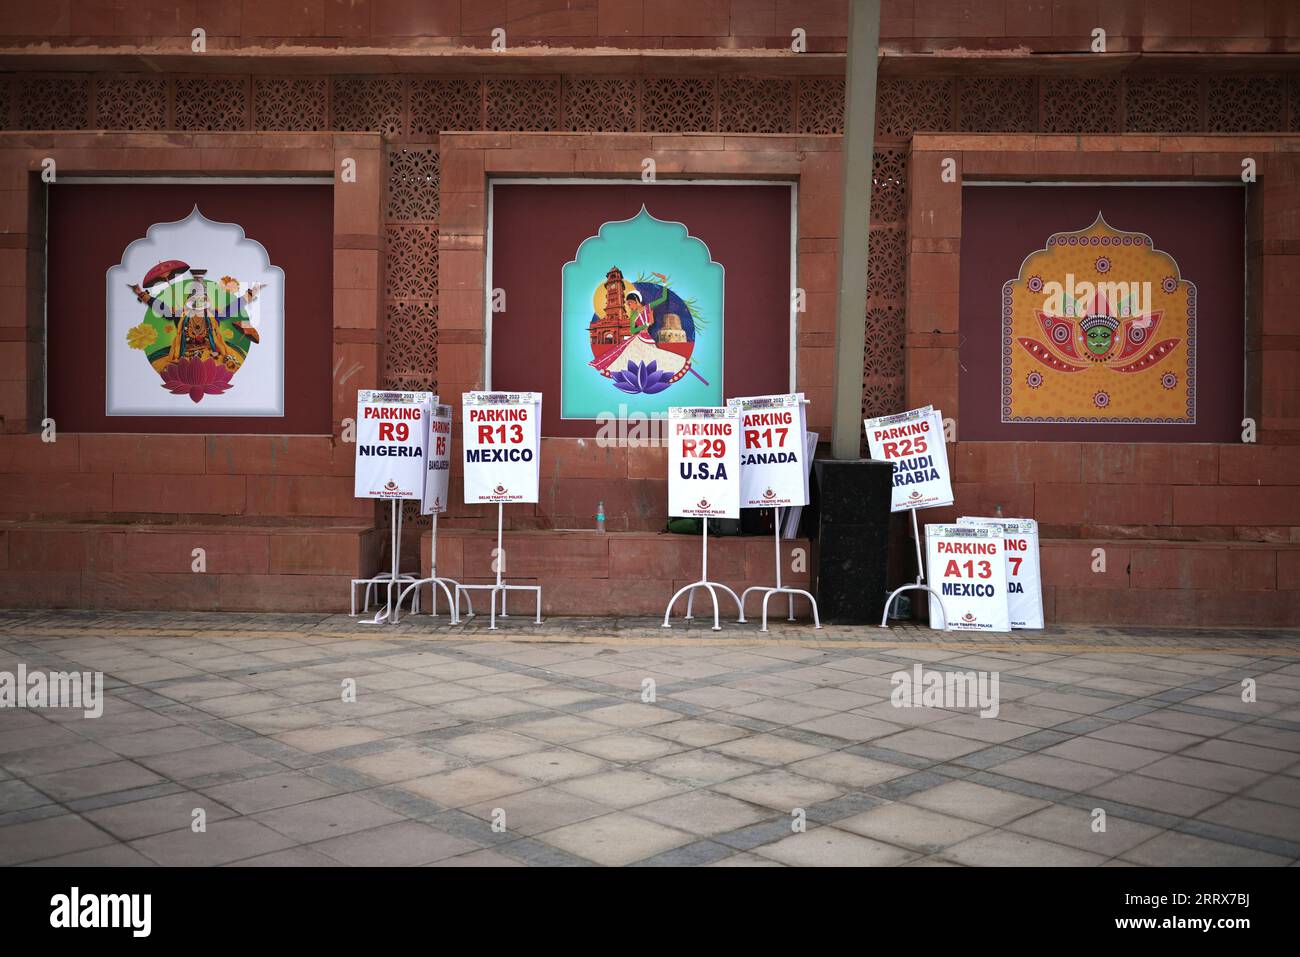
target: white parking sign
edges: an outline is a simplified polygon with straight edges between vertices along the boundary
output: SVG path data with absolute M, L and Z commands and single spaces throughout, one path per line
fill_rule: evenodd
M 739 411 L 735 406 L 727 408 L 709 407 L 670 407 L 668 417 L 669 455 L 669 516 L 738 518 L 740 505 Z
M 742 508 L 782 506 L 805 506 L 808 502 L 808 464 L 806 460 L 806 436 L 803 397 L 800 393 L 729 399 L 727 404 L 740 410 L 741 449 L 740 478 L 740 504 Z
M 964 525 L 926 524 L 928 583 L 940 596 L 950 629 L 986 632 L 1010 631 L 1007 594 L 1006 566 L 1002 527 L 994 525 Z M 937 630 L 943 627 L 935 596 L 930 596 L 930 627 Z
M 1044 627 L 1044 619 L 1041 586 L 1038 527 L 1035 520 L 988 517 L 958 517 L 958 525 L 998 525 L 1004 531 L 1004 548 L 1007 564 L 1007 586 L 1010 624 L 1013 629 L 1040 629 Z
M 424 494 L 426 449 L 429 432 L 429 411 L 438 398 L 430 393 L 359 390 L 358 395 L 354 481 L 354 496 L 387 499 L 422 499 Z
M 890 462 L 893 466 L 893 485 L 891 499 L 891 512 L 950 505 L 954 502 L 946 451 L 941 413 L 929 406 L 894 415 L 866 420 L 864 424 L 871 458 Z
M 443 513 L 447 510 L 452 438 L 452 408 L 448 405 L 434 405 L 430 415 L 430 434 L 428 446 L 426 479 L 422 509 L 423 514 Z
M 466 504 L 538 502 L 539 460 L 538 452 L 541 393 L 470 392 L 463 394 L 464 498 Z

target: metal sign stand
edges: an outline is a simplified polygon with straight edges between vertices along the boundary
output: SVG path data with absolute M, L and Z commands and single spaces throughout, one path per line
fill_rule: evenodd
M 712 630 L 720 632 L 719 612 L 717 588 L 727 592 L 737 604 L 739 609 L 738 623 L 746 623 L 742 601 L 731 588 L 724 584 L 708 581 L 707 558 L 707 518 L 702 518 L 702 571 L 700 580 L 684 586 L 673 595 L 667 606 L 662 627 L 670 628 L 669 618 L 673 606 L 678 598 L 685 592 L 688 596 L 685 620 L 693 620 L 693 601 L 694 591 L 699 588 L 707 589 L 712 599 L 714 623 Z
M 888 628 L 887 620 L 890 608 L 896 596 L 905 591 L 913 590 L 925 591 L 934 597 L 937 601 L 943 623 L 943 631 L 950 631 L 947 619 L 946 610 L 943 605 L 942 598 L 933 588 L 926 584 L 924 563 L 916 513 L 918 509 L 910 509 L 916 549 L 918 571 L 918 576 L 915 583 L 901 586 L 893 591 L 887 599 L 882 615 L 880 628 Z
M 773 595 L 782 593 L 788 596 L 788 621 L 794 621 L 794 595 L 806 596 L 811 605 L 816 629 L 820 629 L 818 606 L 815 597 L 807 591 L 783 586 L 781 576 L 781 507 L 775 506 L 775 563 L 776 583 L 775 587 L 765 586 L 751 586 L 742 593 L 740 600 L 742 609 L 749 593 L 757 591 L 764 593 L 762 608 L 762 624 L 759 632 L 768 632 L 767 615 L 768 603 Z
M 431 565 L 429 578 L 417 579 L 408 583 L 400 593 L 395 607 L 393 619 L 395 624 L 398 620 L 401 606 L 408 593 L 415 592 L 413 603 L 413 613 L 418 612 L 418 590 L 425 584 L 430 585 L 430 617 L 436 617 L 436 602 L 437 590 L 441 588 L 446 597 L 450 610 L 450 624 L 455 625 L 461 623 L 459 601 L 462 586 L 454 580 L 438 576 L 437 571 L 437 533 L 438 511 L 431 512 L 432 519 L 431 534 Z M 474 614 L 470 597 L 467 592 L 464 596 L 468 607 L 467 616 L 472 618 Z
M 390 572 L 379 574 L 372 578 L 351 580 L 351 617 L 357 617 L 356 607 L 357 587 L 365 585 L 362 613 L 368 611 L 372 592 L 377 586 L 386 586 L 386 603 L 376 614 L 372 623 L 378 624 L 387 620 L 396 622 L 396 606 L 393 600 L 393 588 L 414 580 L 414 576 L 400 573 L 401 499 L 391 499 L 391 549 L 392 563 Z M 419 595 L 417 590 L 412 596 L 412 614 L 419 611 Z M 404 599 L 405 591 L 398 596 L 398 603 Z
M 500 617 L 507 617 L 506 604 L 507 592 L 511 590 L 532 591 L 536 594 L 535 623 L 541 624 L 542 585 L 520 585 L 504 583 L 502 574 L 505 554 L 502 546 L 503 534 L 503 504 L 498 502 L 498 533 L 494 564 L 496 573 L 496 580 L 494 584 L 455 584 L 456 602 L 458 608 L 460 593 L 476 589 L 490 591 L 490 630 L 495 630 L 497 617 L 496 596 L 500 591 Z M 473 615 L 471 604 L 470 616 Z

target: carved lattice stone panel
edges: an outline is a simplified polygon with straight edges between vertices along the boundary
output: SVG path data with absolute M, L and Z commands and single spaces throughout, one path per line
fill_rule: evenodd
M 799 81 L 798 98 L 798 132 L 810 134 L 842 134 L 844 125 L 844 81 L 842 77 L 804 77 Z
M 488 130 L 511 131 L 552 131 L 559 128 L 560 99 L 560 77 L 491 77 L 486 80 L 485 99 L 486 125 Z
M 1300 132 L 1300 72 L 1290 74 L 1290 118 L 1289 132 Z
M 1034 132 L 1037 124 L 1037 86 L 1034 78 L 1014 77 L 980 77 L 960 80 L 958 95 L 958 128 L 963 132 Z
M 385 376 L 422 379 L 436 382 L 438 325 L 436 305 L 428 301 L 387 302 L 386 310 Z
M 722 77 L 719 87 L 719 129 L 724 132 L 747 133 L 790 133 L 795 131 L 795 83 L 790 79 L 759 77 Z
M 194 131 L 240 131 L 248 128 L 247 92 L 248 84 L 245 77 L 178 76 L 175 80 L 174 93 L 175 129 Z
M 1049 133 L 1097 133 L 1118 132 L 1121 85 L 1117 77 L 1051 77 L 1043 79 L 1042 108 L 1042 131 Z
M 905 321 L 903 307 L 895 305 L 877 305 L 868 309 L 866 324 L 864 356 L 864 381 L 884 380 L 901 377 L 904 372 Z
M 439 210 L 439 158 L 437 149 L 391 146 L 387 154 L 389 171 L 386 219 L 390 221 L 415 221 L 436 222 Z
M 1125 129 L 1130 132 L 1194 132 L 1201 129 L 1201 97 L 1199 79 L 1194 76 L 1152 75 L 1128 77 L 1125 84 Z
M 905 230 L 900 228 L 871 229 L 868 271 L 868 307 L 889 303 L 900 303 L 903 298 L 905 278 L 905 259 L 906 237 Z
M 417 500 L 402 500 L 402 520 L 404 529 L 408 527 L 422 529 L 432 527 L 432 515 L 421 514 L 420 509 L 422 503 Z M 386 387 L 398 391 L 436 391 L 436 389 L 417 385 L 386 385 Z M 410 545 L 404 545 L 404 554 L 409 554 Z M 442 599 L 445 608 L 445 598 L 440 592 L 438 597 Z M 424 611 L 423 605 L 420 611 Z
M 564 81 L 564 128 L 575 132 L 632 132 L 637 130 L 640 103 L 639 82 L 633 78 L 576 76 L 565 76 Z
M 375 77 L 343 77 L 333 79 L 331 101 L 334 129 L 346 131 L 377 132 L 389 136 L 397 136 L 403 129 L 404 94 L 402 81 L 398 79 Z
M 870 217 L 872 223 L 903 223 L 906 217 L 906 179 L 907 151 L 900 149 L 884 149 L 873 152 L 873 180 Z
M 864 383 L 862 406 L 863 418 L 869 418 L 896 413 L 903 410 L 905 395 L 904 380 L 900 378 L 887 381 Z M 861 438 L 865 445 L 865 432 Z
M 166 128 L 167 92 L 167 80 L 162 76 L 129 74 L 102 74 L 97 77 L 95 95 L 97 128 L 109 130 L 153 130 Z
M 83 76 L 22 76 L 17 79 L 17 107 L 16 128 L 22 130 L 78 130 L 87 128 L 89 119 L 89 80 Z
M 1286 128 L 1286 80 L 1280 76 L 1210 76 L 1208 80 L 1206 108 L 1206 130 L 1212 133 L 1264 131 L 1280 131 Z
M 389 299 L 423 299 L 436 297 L 438 282 L 438 229 L 431 225 L 389 225 L 385 227 L 386 244 L 385 297 Z
M 410 132 L 413 137 L 426 140 L 435 139 L 441 131 L 474 131 L 482 128 L 482 92 L 479 80 L 462 78 L 429 78 L 412 80 L 410 88 Z
M 647 77 L 643 82 L 642 129 L 648 132 L 711 132 L 716 130 L 715 108 L 716 84 L 712 78 L 668 77 Z
M 880 136 L 892 138 L 909 138 L 914 131 L 943 132 L 952 130 L 954 81 L 950 79 L 894 79 L 881 81 L 878 88 L 877 109 L 877 131 Z
M 326 78 L 287 78 L 259 77 L 254 80 L 253 94 L 254 112 L 254 129 L 261 131 L 318 131 L 328 129 L 327 82 Z

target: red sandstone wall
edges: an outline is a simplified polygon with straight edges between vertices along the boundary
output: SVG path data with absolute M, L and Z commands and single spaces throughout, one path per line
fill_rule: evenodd
M 381 133 L 389 188 L 377 176 L 337 200 L 334 357 L 338 366 L 333 401 L 336 421 L 362 383 L 437 389 L 447 396 L 473 386 L 481 364 L 481 290 L 473 285 L 477 187 L 486 171 L 562 171 L 618 172 L 649 150 L 682 151 L 681 164 L 660 173 L 771 171 L 754 157 L 783 152 L 788 174 L 822 179 L 822 188 L 802 191 L 800 217 L 832 231 L 799 237 L 799 283 L 809 292 L 809 313 L 799 335 L 800 386 L 814 398 L 814 423 L 827 425 L 835 292 L 838 156 L 815 144 L 842 126 L 842 50 L 846 3 L 820 0 L 463 0 L 263 0 L 257 3 L 57 0 L 0 8 L 0 68 L 20 71 L 0 78 L 0 129 L 167 129 L 133 151 L 97 133 L 59 140 L 104 170 L 142 171 L 161 155 L 194 171 L 298 169 L 305 151 L 274 131 L 340 129 Z M 881 44 L 889 52 L 949 50 L 1084 52 L 1094 26 L 1107 29 L 1109 55 L 1073 62 L 1042 58 L 974 69 L 960 57 L 881 61 L 863 412 L 895 411 L 909 397 L 955 410 L 954 326 L 943 316 L 955 297 L 957 239 L 950 231 L 952 207 L 936 200 L 935 152 L 910 152 L 914 131 L 1043 133 L 1031 146 L 994 137 L 962 146 L 962 164 L 990 175 L 1030 161 L 1041 173 L 1062 174 L 1060 152 L 1080 150 L 1078 134 L 1165 133 L 1139 162 L 1141 176 L 1235 175 L 1240 155 L 1193 146 L 1186 133 L 1300 132 L 1300 75 L 1278 60 L 1133 60 L 1127 53 L 1300 53 L 1300 4 L 1273 0 L 885 0 Z M 1276 164 L 1262 184 L 1274 201 L 1256 208 L 1252 229 L 1248 393 L 1264 430 L 1258 447 L 963 443 L 950 449 L 960 510 L 1036 514 L 1044 524 L 1047 615 L 1063 620 L 1284 624 L 1300 618 L 1296 494 L 1298 342 L 1291 305 L 1300 222 L 1295 164 Z M 351 449 L 328 439 L 288 439 L 275 448 L 146 437 L 142 449 L 71 435 L 38 450 L 35 435 L 0 435 L 0 520 L 104 518 L 168 522 L 179 538 L 125 539 L 123 528 L 6 525 L 0 532 L 1 601 L 140 607 L 160 601 L 152 576 L 184 607 L 338 607 L 338 577 L 376 555 L 375 543 L 332 545 L 288 587 L 255 587 L 254 572 L 290 573 L 293 556 L 258 528 L 236 550 L 215 548 L 228 578 L 214 585 L 186 575 L 191 529 L 214 523 L 374 522 L 373 506 L 350 499 Z M 518 527 L 589 526 L 595 500 L 605 497 L 611 530 L 660 525 L 665 465 L 657 451 L 602 450 L 546 441 L 543 504 L 510 518 Z M 39 404 L 38 306 L 0 317 L 0 414 L 9 433 L 33 429 Z M 25 197 L 28 164 L 0 164 L 0 286 L 13 291 L 38 282 L 37 211 Z M 440 130 L 631 132 L 627 153 L 482 133 L 483 166 L 439 155 Z M 180 494 L 143 513 L 138 488 L 171 468 L 212 492 L 224 514 L 196 514 Z M 554 50 L 598 45 L 699 52 L 652 64 L 634 56 L 591 61 Z M 440 60 L 460 43 L 484 47 L 494 25 L 506 28 L 514 59 Z M 808 29 L 810 57 L 744 60 L 744 49 L 787 47 L 794 26 Z M 193 25 L 210 34 L 203 74 L 188 48 Z M 1088 155 L 1071 169 L 1112 176 L 1111 160 Z M 272 58 L 290 44 L 336 53 L 300 59 Z M 490 516 L 464 509 L 449 524 L 486 528 Z M 5 54 L 29 43 L 51 44 L 60 54 Z M 1109 549 L 1105 576 L 1090 572 L 1091 550 Z M 408 74 L 410 56 L 441 75 Z M 391 48 L 384 56 L 351 56 L 361 47 Z M 1255 139 L 1234 136 L 1231 150 L 1254 149 Z M 142 46 L 101 56 L 91 46 Z M 605 544 L 609 573 L 626 574 Z M 1163 539 L 1194 541 L 1171 555 Z M 235 150 L 230 134 L 258 130 Z

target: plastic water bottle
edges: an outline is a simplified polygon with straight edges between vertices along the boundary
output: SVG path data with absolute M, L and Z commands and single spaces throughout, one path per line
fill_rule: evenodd
M 606 518 L 603 500 L 599 500 L 596 518 L 596 527 L 598 532 L 604 533 L 606 529 L 605 526 Z

